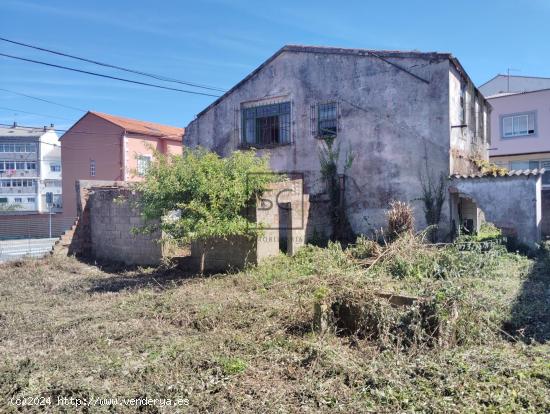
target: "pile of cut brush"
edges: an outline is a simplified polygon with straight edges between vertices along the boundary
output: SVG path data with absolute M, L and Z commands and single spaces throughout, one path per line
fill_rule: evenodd
M 459 243 L 437 245 L 427 244 L 422 236 L 406 232 L 389 243 L 382 244 L 361 236 L 343 252 L 353 261 L 366 269 L 361 274 L 366 283 L 361 285 L 354 284 L 340 285 L 319 295 L 314 306 L 314 327 L 321 332 L 331 331 L 342 336 L 350 336 L 376 343 L 382 348 L 395 347 L 408 350 L 434 346 L 447 347 L 471 342 L 488 341 L 503 333 L 501 327 L 510 314 L 513 302 L 513 295 L 519 288 L 520 279 L 514 281 L 517 286 L 510 286 L 510 279 L 503 276 L 504 271 L 526 276 L 531 268 L 531 262 L 526 258 L 514 253 L 508 253 L 502 244 L 495 243 L 483 248 L 464 250 Z M 495 298 L 494 291 L 510 288 L 505 301 Z

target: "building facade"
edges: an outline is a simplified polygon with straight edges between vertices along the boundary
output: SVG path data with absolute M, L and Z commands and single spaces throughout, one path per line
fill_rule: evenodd
M 426 224 L 422 201 L 418 201 L 423 195 L 423 183 L 435 183 L 451 174 L 469 174 L 477 171 L 475 160 L 486 159 L 489 139 L 488 104 L 475 87 L 457 59 L 446 53 L 378 51 L 321 47 L 285 46 L 244 79 L 200 113 L 186 128 L 186 145 L 203 146 L 223 155 L 242 148 L 257 148 L 260 154 L 269 153 L 272 170 L 283 172 L 300 172 L 304 178 L 304 189 L 311 202 L 310 220 L 326 209 L 326 185 L 321 170 L 319 154 L 327 137 L 334 137 L 334 146 L 339 148 L 338 170 L 345 179 L 345 202 L 347 215 L 354 233 L 368 233 L 385 226 L 388 206 L 391 200 L 410 201 L 414 207 L 417 226 L 422 229 Z M 440 226 L 443 234 L 448 234 L 453 226 L 451 218 L 450 197 L 445 197 Z M 320 224 L 314 222 L 308 226 L 307 235 L 328 230 L 317 228 Z M 349 154 L 354 161 L 345 166 Z
M 77 180 L 138 181 L 142 178 L 156 151 L 163 154 L 181 154 L 184 129 L 96 112 L 88 112 L 69 129 L 61 138 L 61 157 L 64 170 L 63 179 L 63 215 L 73 217 L 77 216 L 77 206 L 75 185 Z
M 550 189 L 550 89 L 536 91 L 501 94 L 487 98 L 494 109 L 491 116 L 492 130 L 492 145 L 489 152 L 491 161 L 512 170 L 521 170 L 539 168 L 544 168 L 548 171 L 543 175 L 543 188 Z
M 61 152 L 58 135 L 52 127 L 35 128 L 18 126 L 15 124 L 11 127 L 0 127 L 0 208 L 3 214 L 60 212 L 62 206 L 61 191 L 62 191 Z M 52 202 L 48 205 L 46 193 L 52 193 Z
M 491 162 L 511 170 L 545 169 L 542 179 L 542 235 L 546 237 L 550 236 L 550 78 L 511 76 L 509 80 L 507 76 L 499 75 L 480 87 L 493 108 L 491 119 L 492 128 L 491 137 L 492 144 L 489 153 Z

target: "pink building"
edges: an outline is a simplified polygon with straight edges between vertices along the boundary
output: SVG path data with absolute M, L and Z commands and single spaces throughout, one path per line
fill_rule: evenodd
M 491 119 L 491 147 L 489 152 L 490 160 L 496 164 L 512 170 L 520 170 L 545 168 L 545 172 L 542 179 L 542 218 L 541 229 L 543 236 L 550 237 L 550 78 L 499 75 L 479 87 L 492 106 Z
M 144 174 L 148 165 L 151 161 L 155 150 L 164 154 L 181 154 L 184 129 L 176 127 L 163 125 L 96 112 L 88 112 L 61 137 L 61 155 L 63 171 L 62 185 L 63 201 L 63 215 L 76 217 L 76 197 L 75 182 L 82 179 L 97 180 L 139 181 Z
M 490 155 L 491 161 L 514 170 L 525 169 L 544 168 L 548 171 L 543 178 L 543 183 L 545 187 L 550 185 L 550 88 L 536 91 L 508 93 L 487 97 L 492 106 L 491 121 L 491 148 Z

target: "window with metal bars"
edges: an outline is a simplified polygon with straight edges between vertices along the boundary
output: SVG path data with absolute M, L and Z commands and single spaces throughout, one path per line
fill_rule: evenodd
M 336 102 L 331 102 L 327 103 L 323 103 L 319 104 L 317 112 L 318 117 L 317 128 L 319 138 L 336 137 L 337 133 L 337 106 Z
M 264 105 L 242 109 L 242 143 L 248 146 L 267 147 L 286 144 L 290 143 L 291 122 L 290 111 L 291 106 L 289 101 L 274 104 Z

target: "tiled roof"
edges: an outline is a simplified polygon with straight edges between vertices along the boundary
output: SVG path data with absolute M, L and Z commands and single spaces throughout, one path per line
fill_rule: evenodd
M 504 176 L 497 175 L 497 176 L 490 174 L 484 174 L 480 173 L 467 175 L 453 174 L 450 178 L 459 179 L 464 179 L 487 178 L 502 178 L 512 176 L 524 176 L 537 175 L 541 175 L 545 173 L 545 168 L 539 169 L 512 170 L 509 170 Z
M 184 134 L 184 128 L 170 126 L 144 121 L 127 118 L 103 113 L 90 111 L 90 113 L 95 115 L 119 126 L 125 129 L 127 132 L 158 137 L 163 138 L 181 141 Z

